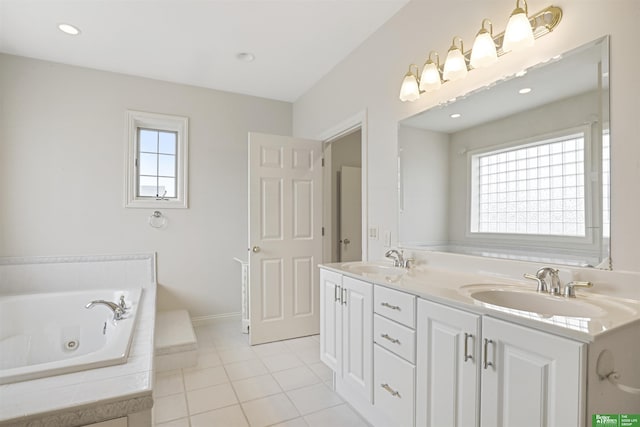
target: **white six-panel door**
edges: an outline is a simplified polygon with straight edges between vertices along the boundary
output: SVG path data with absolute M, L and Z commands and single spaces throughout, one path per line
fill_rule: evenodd
M 249 137 L 249 264 L 250 338 L 251 344 L 255 344 L 319 333 L 319 275 L 317 264 L 322 262 L 322 166 L 322 142 L 250 132 Z

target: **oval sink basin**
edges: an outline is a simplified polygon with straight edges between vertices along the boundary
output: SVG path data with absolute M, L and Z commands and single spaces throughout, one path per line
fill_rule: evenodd
M 389 277 L 397 277 L 406 273 L 407 269 L 379 263 L 355 262 L 351 262 L 349 263 L 343 263 L 341 266 L 342 269 L 358 274 L 367 275 L 375 275 Z
M 580 300 L 525 291 L 499 290 L 487 290 L 483 291 L 471 292 L 470 296 L 474 299 L 489 304 L 497 306 L 535 313 L 542 315 L 556 315 L 560 316 L 589 318 L 600 317 L 607 313 L 604 309 L 588 302 Z

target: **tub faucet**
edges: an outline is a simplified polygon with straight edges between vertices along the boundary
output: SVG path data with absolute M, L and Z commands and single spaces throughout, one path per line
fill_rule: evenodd
M 111 302 L 103 300 L 93 300 L 84 307 L 88 309 L 95 307 L 94 306 L 99 304 L 104 305 L 111 309 L 114 315 L 114 320 L 121 320 L 125 312 L 118 304 Z

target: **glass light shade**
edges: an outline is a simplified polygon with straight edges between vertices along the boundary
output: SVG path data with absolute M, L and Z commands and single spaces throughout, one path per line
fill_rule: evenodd
M 399 98 L 402 102 L 409 101 L 414 101 L 418 99 L 420 95 L 417 80 L 414 74 L 409 71 L 405 76 L 402 83 Z
M 444 66 L 443 75 L 443 80 L 453 81 L 461 79 L 466 77 L 468 70 L 466 64 L 466 62 L 461 50 L 459 48 L 452 46 L 449 50 L 447 56 Z
M 497 62 L 497 52 L 495 43 L 489 32 L 483 29 L 477 34 L 473 46 L 470 59 L 470 63 L 473 68 L 487 67 Z
M 427 61 L 424 66 L 421 76 L 420 83 L 420 90 L 427 92 L 431 92 L 439 89 L 441 85 L 441 80 L 440 73 L 436 64 L 431 61 Z
M 523 48 L 532 46 L 534 42 L 533 30 L 525 11 L 520 8 L 516 8 L 509 19 L 504 36 L 502 48 L 504 52 L 515 51 L 519 50 Z

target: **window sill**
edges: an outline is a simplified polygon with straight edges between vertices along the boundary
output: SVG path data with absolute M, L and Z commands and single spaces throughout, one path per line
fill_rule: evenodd
M 187 209 L 188 207 L 186 200 L 154 200 L 156 199 L 144 200 L 137 199 L 135 200 L 130 200 L 125 203 L 125 208 L 132 208 L 169 209 Z

